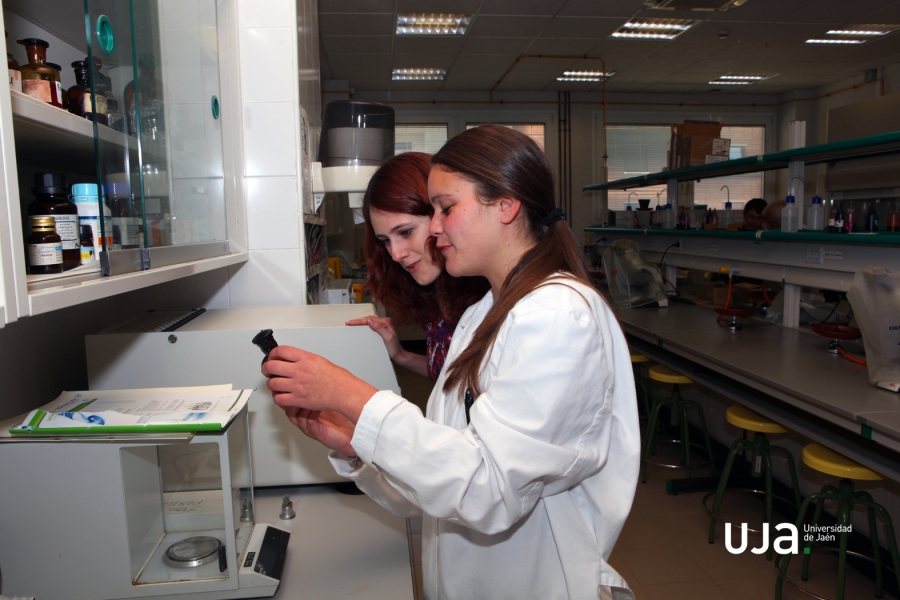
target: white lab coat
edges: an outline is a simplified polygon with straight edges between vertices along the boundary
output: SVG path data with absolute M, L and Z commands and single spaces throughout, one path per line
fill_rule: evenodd
M 396 516 L 423 515 L 423 567 L 425 596 L 430 600 L 599 598 L 600 594 L 620 600 L 634 598 L 624 579 L 607 562 L 631 508 L 639 471 L 640 439 L 635 390 L 629 353 L 624 336 L 610 308 L 594 290 L 572 280 L 556 278 L 564 285 L 545 285 L 526 296 L 507 314 L 481 376 L 482 393 L 471 408 L 471 424 L 467 426 L 464 407 L 456 394 L 442 392 L 446 369 L 467 345 L 494 302 L 491 293 L 466 311 L 454 334 L 443 373 L 435 385 L 424 418 L 418 408 L 390 391 L 379 391 L 366 403 L 351 443 L 365 465 L 353 470 L 344 456 L 333 452 L 330 458 L 338 473 L 355 480 L 359 488 Z

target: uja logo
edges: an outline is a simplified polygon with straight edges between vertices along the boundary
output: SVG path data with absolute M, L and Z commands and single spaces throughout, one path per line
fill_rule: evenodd
M 798 554 L 799 534 L 795 525 L 788 523 L 782 523 L 775 526 L 778 531 L 787 530 L 787 533 L 774 539 L 774 551 L 779 554 Z M 733 554 L 739 554 L 745 552 L 748 546 L 747 531 L 748 527 L 747 523 L 741 523 L 741 542 L 739 547 L 735 548 L 732 543 L 732 523 L 725 523 L 725 542 L 727 551 Z M 770 527 L 769 523 L 763 523 L 762 538 L 762 545 L 758 548 L 751 548 L 751 552 L 755 554 L 765 554 L 769 548 Z

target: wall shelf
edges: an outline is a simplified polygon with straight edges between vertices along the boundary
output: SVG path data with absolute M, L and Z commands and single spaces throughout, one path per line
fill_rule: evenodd
M 881 232 L 876 234 L 863 233 L 845 234 L 835 234 L 822 231 L 801 231 L 793 233 L 783 232 L 779 230 L 749 231 L 703 230 L 685 230 L 653 228 L 635 229 L 593 226 L 584 228 L 585 232 L 629 234 L 647 236 L 686 237 L 684 238 L 746 240 L 760 243 L 765 242 L 813 243 L 828 244 L 878 246 L 900 247 L 900 233 Z
M 587 191 L 617 189 L 621 190 L 665 184 L 671 181 L 696 181 L 712 178 L 786 168 L 793 162 L 804 163 L 808 165 L 826 163 L 900 153 L 900 131 L 817 145 L 714 163 L 666 171 L 585 186 L 583 190 Z

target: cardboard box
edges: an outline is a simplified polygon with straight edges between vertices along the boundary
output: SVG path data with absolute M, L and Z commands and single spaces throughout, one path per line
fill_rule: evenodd
M 668 169 L 680 168 L 677 148 L 687 137 L 700 136 L 711 138 L 720 138 L 722 125 L 720 122 L 708 121 L 698 121 L 686 120 L 680 124 L 675 124 L 671 126 L 670 151 L 668 158 Z M 684 166 L 690 166 L 686 164 Z
M 708 164 L 707 156 L 721 156 L 714 153 L 714 149 L 720 151 L 722 147 L 730 148 L 730 141 L 712 137 L 695 135 L 682 139 L 677 148 L 677 162 L 678 168 Z M 728 160 L 728 150 L 722 158 L 724 160 Z M 727 141 L 727 146 L 722 143 Z
M 704 164 L 710 164 L 727 161 L 729 157 L 725 156 L 711 155 L 706 155 Z

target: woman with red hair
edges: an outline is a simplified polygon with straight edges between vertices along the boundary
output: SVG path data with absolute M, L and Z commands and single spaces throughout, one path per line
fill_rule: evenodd
M 427 183 L 430 170 L 430 154 L 409 152 L 390 158 L 373 176 L 366 191 L 363 206 L 366 230 L 365 245 L 369 277 L 366 287 L 402 324 L 414 323 L 422 326 L 426 334 L 426 356 L 413 353 L 402 348 L 391 318 L 365 317 L 348 321 L 347 325 L 367 325 L 382 337 L 392 362 L 435 381 L 442 369 L 456 323 L 468 307 L 482 298 L 490 287 L 483 277 L 452 277 L 445 272 L 443 257 L 435 250 L 435 239 L 429 235 L 429 226 L 434 210 L 429 200 Z

